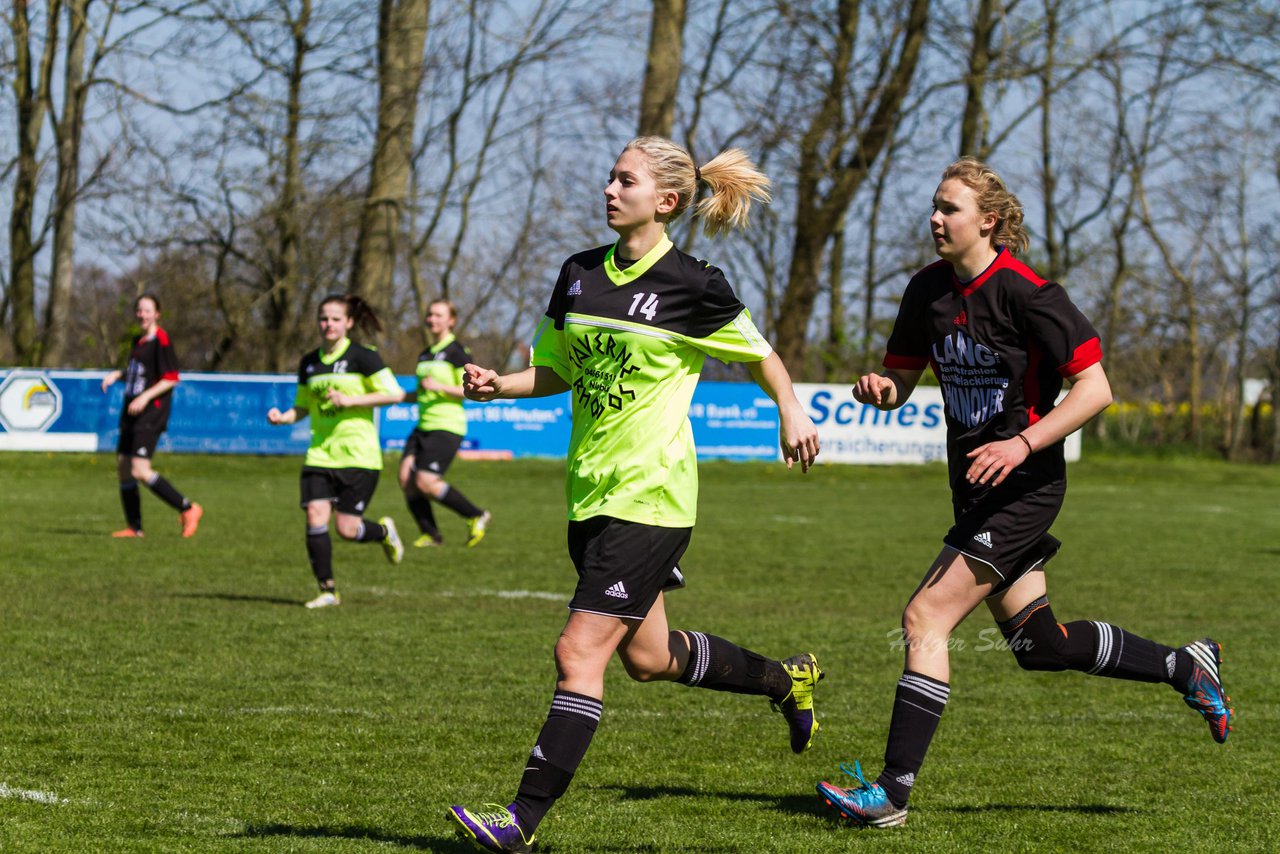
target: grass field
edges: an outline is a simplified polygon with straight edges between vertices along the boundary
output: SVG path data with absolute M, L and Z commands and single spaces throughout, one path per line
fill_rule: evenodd
M 312 612 L 299 607 L 313 592 L 296 501 L 298 459 L 166 456 L 159 469 L 207 509 L 198 537 L 182 541 L 174 512 L 144 494 L 145 541 L 116 541 L 105 535 L 121 525 L 112 458 L 106 455 L 2 454 L 0 503 L 0 851 L 306 852 L 466 851 L 442 816 L 448 803 L 508 802 L 547 707 L 554 678 L 551 655 L 574 574 L 565 553 L 560 463 L 458 463 L 451 479 L 496 516 L 488 540 L 467 551 L 460 520 L 441 513 L 449 543 L 389 568 L 377 546 L 334 545 L 343 608 Z M 822 467 L 803 477 L 780 466 L 713 464 L 703 466 L 702 518 L 683 566 L 691 583 L 667 604 L 673 626 L 717 633 L 776 658 L 812 649 L 829 674 L 816 696 L 823 729 L 810 754 L 789 754 L 785 726 L 762 699 L 630 682 L 617 664 L 608 673 L 604 722 L 571 789 L 538 832 L 546 852 L 1071 851 L 1280 851 L 1275 777 L 1280 682 L 1274 649 L 1280 581 L 1280 469 L 1154 460 L 1096 460 L 1074 465 L 1068 503 L 1054 531 L 1067 545 L 1050 567 L 1051 593 L 1059 619 L 1103 619 L 1172 645 L 1210 634 L 1226 644 L 1224 674 L 1239 715 L 1228 745 L 1214 745 L 1203 722 L 1168 688 L 1065 674 L 1023 674 L 1008 653 L 989 649 L 993 623 L 980 610 L 958 632 L 951 701 L 916 790 L 907 829 L 873 833 L 835 825 L 816 811 L 813 785 L 856 757 L 877 773 L 901 656 L 889 643 L 904 601 L 935 551 L 950 516 L 942 469 Z M 411 527 L 389 472 L 371 509 Z

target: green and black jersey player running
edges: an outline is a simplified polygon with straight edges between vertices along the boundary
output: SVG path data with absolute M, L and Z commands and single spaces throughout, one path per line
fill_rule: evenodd
M 420 548 L 440 545 L 444 539 L 436 524 L 431 502 L 436 500 L 468 521 L 468 546 L 475 546 L 483 539 L 492 514 L 474 505 L 463 493 L 444 480 L 444 475 L 461 446 L 467 430 L 466 416 L 462 406 L 464 365 L 470 360 L 470 352 L 454 334 L 457 318 L 456 307 L 449 299 L 437 299 L 430 303 L 424 321 L 431 344 L 419 355 L 416 370 L 418 384 L 415 392 L 419 415 L 418 424 L 406 440 L 398 475 L 407 505 L 421 533 L 413 544 Z
M 532 346 L 531 368 L 508 376 L 468 364 L 465 386 L 468 397 L 478 400 L 539 396 L 572 391 L 572 430 L 567 458 L 568 546 L 578 577 L 568 619 L 554 650 L 558 677 L 547 718 L 531 752 L 512 803 L 473 809 L 455 806 L 448 812 L 460 832 L 491 851 L 528 851 L 539 822 L 568 787 L 602 717 L 605 668 L 615 651 L 632 680 L 672 681 L 713 690 L 768 697 L 787 718 L 793 752 L 807 750 L 818 727 L 811 694 L 822 674 L 812 653 L 775 661 L 708 633 L 669 630 L 662 591 L 689 542 L 696 517 L 697 466 L 688 408 L 706 356 L 746 363 L 758 385 L 778 403 L 781 448 L 788 467 L 798 461 L 805 472 L 819 451 L 817 430 L 797 399 L 785 366 L 759 332 L 721 271 L 674 248 L 664 226 L 690 206 L 700 181 L 711 191 L 696 211 L 711 234 L 745 224 L 752 197 L 767 199 L 768 181 L 739 150 L 725 151 L 699 170 L 686 150 L 665 139 L 646 137 L 631 141 L 616 161 L 604 191 L 607 223 L 618 235 L 617 243 L 578 254 L 565 261 Z
M 295 402 L 289 410 L 272 409 L 266 414 L 270 424 L 287 425 L 311 417 L 311 440 L 300 478 L 301 504 L 306 516 L 306 546 L 312 570 L 320 587 L 320 594 L 305 604 L 309 609 L 340 605 L 332 570 L 332 548 L 328 523 L 336 508 L 336 527 L 341 538 L 361 543 L 380 542 L 390 563 L 400 563 L 404 551 L 393 521 L 388 516 L 374 522 L 361 518 L 376 488 L 383 460 L 373 408 L 402 401 L 405 394 L 376 351 L 352 342 L 348 335 L 355 324 L 372 333 L 382 326 L 370 307 L 358 296 L 328 296 L 320 305 L 317 319 L 323 345 L 301 358 Z

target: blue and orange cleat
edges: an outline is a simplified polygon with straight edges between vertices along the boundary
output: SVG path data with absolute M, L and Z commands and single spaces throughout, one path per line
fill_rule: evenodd
M 1221 645 L 1211 639 L 1205 638 L 1186 645 L 1182 649 L 1192 657 L 1194 664 L 1187 694 L 1183 697 L 1186 704 L 1201 714 L 1208 724 L 1213 738 L 1217 743 L 1224 744 L 1233 728 L 1231 724 L 1234 717 L 1234 710 L 1230 707 L 1231 698 L 1226 694 L 1221 677 Z
M 827 782 L 817 783 L 817 791 L 824 805 L 835 810 L 840 816 L 861 827 L 885 828 L 906 825 L 908 808 L 895 806 L 879 784 L 868 783 L 862 775 L 860 763 L 855 760 L 852 766 L 845 762 L 839 766 L 841 771 L 857 780 L 860 785 L 846 789 Z

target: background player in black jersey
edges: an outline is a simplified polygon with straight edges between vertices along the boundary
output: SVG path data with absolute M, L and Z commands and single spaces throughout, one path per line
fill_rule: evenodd
M 200 505 L 189 500 L 151 467 L 158 440 L 166 429 L 171 407 L 171 392 L 179 381 L 179 367 L 176 354 L 168 334 L 159 326 L 160 302 L 154 294 L 144 294 L 135 299 L 134 308 L 141 332 L 134 339 L 126 369 L 108 372 L 101 384 L 103 392 L 123 377 L 125 381 L 124 398 L 120 419 L 117 452 L 119 489 L 127 527 L 112 533 L 115 538 L 138 538 L 144 536 L 138 482 L 145 483 L 154 494 L 178 512 L 183 537 L 192 537 L 196 532 L 204 511 Z
M 650 137 L 629 142 L 616 162 L 604 190 L 607 224 L 619 235 L 616 244 L 577 254 L 565 262 L 532 346 L 531 368 L 508 376 L 468 364 L 465 385 L 469 397 L 479 400 L 549 395 L 572 389 L 573 427 L 568 455 L 569 552 L 579 576 L 568 619 L 554 649 L 558 678 L 547 717 L 510 806 L 489 804 L 483 811 L 454 806 L 449 813 L 461 832 L 491 851 L 529 851 L 537 825 L 568 786 L 592 739 L 603 710 L 603 678 L 615 652 L 636 681 L 678 681 L 691 686 L 768 697 L 786 718 L 793 752 L 807 750 L 818 727 L 811 694 L 822 674 L 812 653 L 775 661 L 707 633 L 669 630 L 662 591 L 689 541 L 696 514 L 697 470 L 688 409 L 705 355 L 746 363 L 758 384 L 779 405 L 781 446 L 788 468 L 796 461 L 806 472 L 819 450 L 817 431 L 795 395 L 788 374 L 719 270 L 676 249 L 665 234 L 665 225 L 689 207 L 701 180 L 711 191 L 696 210 L 709 234 L 745 225 L 752 197 L 767 199 L 768 181 L 739 150 L 725 151 L 698 170 L 687 151 L 668 140 Z
M 909 795 L 949 695 L 948 638 L 961 621 L 984 600 L 1023 669 L 1048 671 L 1075 670 L 1101 676 L 1171 685 L 1206 719 L 1215 742 L 1226 741 L 1233 713 L 1220 681 L 1220 645 L 1206 638 L 1175 650 L 1098 621 L 1058 623 L 1048 602 L 1044 565 L 1061 546 L 1048 532 L 1064 500 L 1066 480 L 1063 440 L 1110 404 L 1111 393 L 1096 332 L 1058 284 L 1043 280 L 1013 255 L 1027 246 L 1020 203 L 989 166 L 965 158 L 948 167 L 934 196 L 930 227 L 939 261 L 917 274 L 907 286 L 884 359 L 885 373 L 861 376 L 852 392 L 857 401 L 889 411 L 906 402 L 927 364 L 932 366 L 942 386 L 948 430 L 948 454 L 955 523 L 902 615 L 907 660 L 895 697 L 882 774 L 869 784 L 857 764 L 843 767 L 860 784 L 849 789 L 821 782 L 817 789 L 826 803 L 860 826 L 888 827 L 905 824 Z M 1064 380 L 1071 388 L 1055 407 Z
M 271 424 L 288 425 L 310 416 L 311 441 L 300 477 L 301 504 L 306 516 L 306 546 L 311 568 L 320 588 L 319 595 L 305 604 L 309 608 L 331 607 L 341 604 L 332 571 L 332 547 L 328 523 L 335 510 L 338 535 L 347 541 L 381 543 L 389 563 L 398 564 L 403 556 L 403 546 L 390 516 L 374 522 L 362 517 L 374 493 L 384 463 L 373 408 L 401 401 L 405 394 L 376 351 L 351 341 L 348 335 L 355 325 L 373 334 L 383 327 L 370 306 L 357 295 L 333 295 L 322 301 L 317 315 L 322 347 L 303 356 L 299 366 L 297 390 L 293 407 L 283 411 L 273 407 L 266 415 Z
M 469 349 L 454 335 L 458 312 L 450 300 L 438 299 L 429 304 L 424 320 L 430 344 L 418 357 L 416 372 L 418 384 L 415 394 L 419 415 L 418 423 L 406 441 L 398 473 L 400 485 L 420 533 L 413 546 L 421 548 L 439 545 L 443 538 L 436 524 L 431 501 L 439 502 L 468 521 L 468 547 L 477 545 L 485 535 L 492 514 L 474 505 L 461 491 L 444 479 L 444 475 L 460 448 L 468 427 L 462 403 L 464 366 L 470 361 Z

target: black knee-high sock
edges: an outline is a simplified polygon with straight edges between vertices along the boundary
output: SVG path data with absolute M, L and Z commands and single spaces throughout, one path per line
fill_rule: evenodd
M 949 696 L 949 684 L 906 669 L 900 679 L 897 687 L 884 759 L 884 768 L 876 782 L 883 787 L 890 800 L 898 807 L 905 806 Z
M 765 695 L 776 701 L 784 700 L 791 690 L 791 681 L 779 662 L 760 655 L 719 637 L 699 632 L 687 631 L 690 652 L 688 665 L 677 681 L 686 685 L 720 691 L 753 695 Z
M 130 480 L 120 483 L 119 487 L 121 500 L 125 518 L 128 527 L 136 531 L 142 531 L 141 503 L 137 480 Z
M 535 744 L 520 782 L 513 806 L 526 837 L 532 833 L 555 802 L 567 789 L 590 744 L 599 723 L 603 708 L 602 700 L 558 689 L 554 694 L 547 718 Z
M 1074 634 L 1089 638 L 1093 648 L 1092 660 L 1085 672 L 1090 674 L 1134 681 L 1175 683 L 1178 669 L 1178 651 L 1133 634 L 1109 624 L 1091 621 L 1074 621 L 1063 625 L 1069 642 Z M 1187 662 L 1186 673 L 1190 673 L 1190 655 L 1182 653 Z M 1173 668 L 1168 667 L 1167 660 L 1173 656 Z
M 381 542 L 386 536 L 386 529 L 380 524 L 363 518 L 353 540 L 360 543 L 377 542 Z
M 1024 669 L 1054 671 L 1069 669 L 1096 675 L 1127 680 L 1169 684 L 1185 694 L 1193 667 L 1191 656 L 1183 650 L 1171 648 L 1132 634 L 1113 625 L 1095 621 L 1076 621 L 1058 625 L 1046 597 L 1039 597 L 1012 619 L 998 624 L 1011 649 Z
M 181 511 L 186 510 L 191 506 L 191 502 L 180 493 L 164 478 L 158 473 L 153 473 L 147 484 L 154 494 L 176 510 Z
M 332 544 L 327 526 L 308 527 L 306 535 L 306 545 L 308 556 L 313 573 L 322 590 L 333 590 L 335 586 L 332 571 Z
M 472 518 L 480 516 L 483 511 L 477 507 L 459 491 L 446 483 L 444 486 L 444 490 L 438 499 L 442 504 L 465 518 Z
M 437 540 L 441 539 L 441 535 L 435 520 L 430 498 L 415 488 L 406 493 L 406 504 L 418 527 L 421 534 L 426 534 Z

